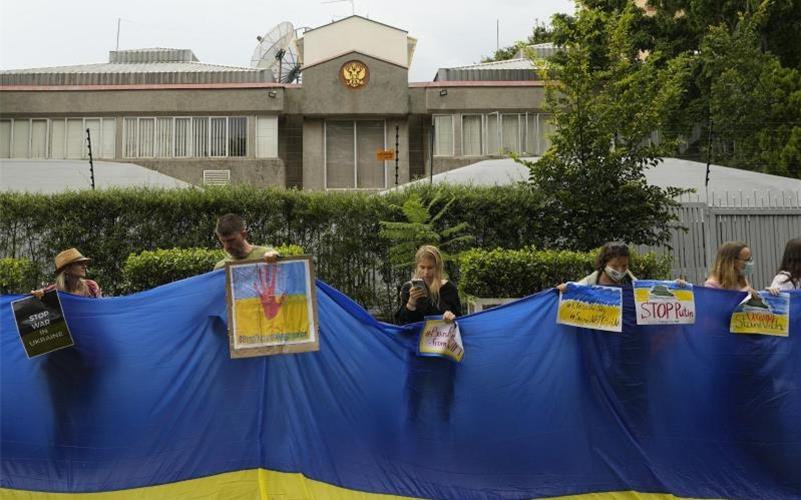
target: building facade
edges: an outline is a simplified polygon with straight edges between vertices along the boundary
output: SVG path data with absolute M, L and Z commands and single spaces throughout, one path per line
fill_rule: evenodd
M 138 164 L 193 184 L 244 183 L 260 186 L 283 186 L 317 190 L 380 190 L 417 178 L 512 152 L 535 157 L 547 149 L 548 117 L 544 111 L 544 88 L 527 59 L 441 69 L 431 82 L 409 83 L 408 72 L 417 42 L 404 31 L 356 15 L 305 32 L 298 41 L 303 83 L 277 84 L 267 69 L 201 64 L 189 49 L 148 49 L 111 52 L 108 64 L 0 71 L 0 158 L 79 159 L 87 157 L 89 139 L 94 158 Z

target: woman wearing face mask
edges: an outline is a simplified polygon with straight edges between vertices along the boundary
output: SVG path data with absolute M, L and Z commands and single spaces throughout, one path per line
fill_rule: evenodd
M 719 249 L 712 269 L 707 279 L 704 283 L 705 287 L 738 291 L 747 291 L 755 295 L 756 291 L 752 288 L 748 278 L 752 274 L 754 265 L 750 248 L 743 242 L 730 241 L 723 244 Z
M 91 259 L 84 257 L 76 248 L 70 248 L 59 253 L 55 259 L 56 275 L 56 279 L 55 283 L 45 288 L 32 291 L 31 293 L 40 299 L 46 291 L 56 290 L 86 297 L 96 298 L 100 298 L 102 294 L 100 287 L 95 281 L 86 278 L 86 268 L 87 264 Z
M 595 271 L 577 282 L 580 285 L 631 285 L 636 278 L 629 270 L 629 258 L 630 254 L 628 246 L 624 243 L 620 242 L 606 242 L 601 248 L 596 260 Z M 565 290 L 567 285 L 564 282 L 556 287 L 561 293 Z
M 445 321 L 452 321 L 461 314 L 461 305 L 456 285 L 444 278 L 444 263 L 440 252 L 435 246 L 425 245 L 418 249 L 415 256 L 415 268 L 412 281 L 405 283 L 401 289 L 401 305 L 395 316 L 396 324 L 406 324 L 424 320 L 425 316 L 441 315 Z

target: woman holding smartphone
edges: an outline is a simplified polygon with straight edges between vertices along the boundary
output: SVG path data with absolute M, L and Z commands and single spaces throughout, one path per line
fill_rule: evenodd
M 397 324 L 406 324 L 421 321 L 427 316 L 441 315 L 445 321 L 452 321 L 461 314 L 461 306 L 456 285 L 444 278 L 444 270 L 443 261 L 440 251 L 433 245 L 424 245 L 417 250 L 415 257 L 415 267 L 411 281 L 405 283 L 401 289 L 401 305 L 395 316 Z

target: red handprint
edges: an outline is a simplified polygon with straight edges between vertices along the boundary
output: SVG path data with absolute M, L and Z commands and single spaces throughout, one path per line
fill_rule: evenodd
M 259 281 L 254 282 L 254 290 L 258 293 L 264 314 L 267 319 L 272 319 L 276 317 L 287 294 L 285 293 L 279 296 L 275 295 L 276 287 L 276 282 L 279 274 L 279 270 L 277 264 L 267 264 L 258 267 L 257 273 Z

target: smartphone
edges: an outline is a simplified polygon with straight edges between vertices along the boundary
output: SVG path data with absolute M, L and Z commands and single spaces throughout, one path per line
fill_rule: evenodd
M 426 292 L 426 296 L 428 293 L 427 287 L 424 280 L 422 279 L 416 278 L 411 280 L 412 286 L 413 287 L 418 289 L 423 290 Z

